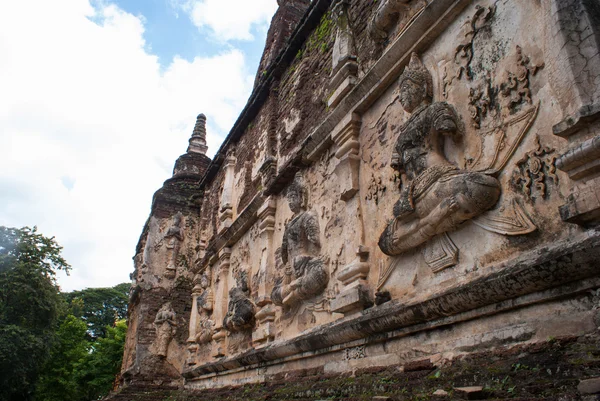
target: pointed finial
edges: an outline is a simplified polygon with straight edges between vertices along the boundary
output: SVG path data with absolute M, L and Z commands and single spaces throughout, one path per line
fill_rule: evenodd
M 412 52 L 409 64 L 404 70 L 401 76 L 399 77 L 398 84 L 401 85 L 404 80 L 409 80 L 421 86 L 425 89 L 427 97 L 431 100 L 433 97 L 433 86 L 432 79 L 431 75 L 422 62 L 416 52 Z
M 205 154 L 208 148 L 206 142 L 206 116 L 203 114 L 198 114 L 197 118 L 193 133 L 189 141 L 189 146 L 186 153 L 198 153 Z

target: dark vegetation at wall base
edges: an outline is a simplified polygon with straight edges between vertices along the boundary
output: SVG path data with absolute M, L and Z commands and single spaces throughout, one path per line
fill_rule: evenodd
M 87 289 L 70 293 L 61 293 L 54 276 L 58 270 L 70 271 L 70 267 L 61 255 L 62 248 L 55 240 L 38 233 L 36 228 L 9 228 L 0 226 L 0 401 L 70 401 L 96 400 L 109 392 L 120 367 L 127 327 L 124 319 L 129 286 L 128 282 L 111 288 Z
M 59 323 L 62 304 L 55 278 L 56 271 L 61 270 L 69 271 L 70 267 L 61 255 L 61 248 L 54 239 L 46 237 L 38 233 L 36 228 L 31 229 L 26 227 L 21 229 L 0 226 L 0 390 L 0 400 L 5 401 L 32 400 L 34 386 L 43 365 L 50 355 L 50 346 Z
M 57 331 L 47 363 L 44 365 L 36 387 L 34 399 L 41 401 L 85 401 L 98 399 L 108 394 L 112 387 L 121 364 L 127 327 L 124 320 L 116 322 L 114 327 L 106 327 L 106 335 L 90 343 L 86 331 L 86 323 L 72 315 L 68 315 Z
M 108 394 L 112 387 L 121 365 L 127 328 L 124 318 L 127 311 L 126 306 L 129 284 L 125 283 L 111 288 L 94 288 L 60 294 L 63 299 L 70 300 L 70 303 L 64 303 L 59 326 L 53 334 L 49 357 L 42 367 L 37 383 L 33 399 L 41 401 L 79 401 L 96 400 Z
M 107 399 L 118 401 L 173 401 L 246 400 L 250 401 L 267 400 L 372 400 L 377 396 L 399 401 L 452 400 L 463 398 L 455 388 L 479 386 L 483 389 L 478 399 L 499 400 L 588 400 L 577 389 L 581 379 L 598 376 L 600 372 L 600 334 L 578 337 L 550 338 L 546 342 L 492 350 L 458 357 L 450 362 L 437 361 L 433 358 L 394 367 L 382 368 L 363 368 L 347 374 L 326 374 L 320 369 L 292 372 L 268 377 L 265 383 L 210 390 L 182 391 L 174 388 L 128 387 Z M 439 389 L 448 392 L 447 396 L 432 395 Z

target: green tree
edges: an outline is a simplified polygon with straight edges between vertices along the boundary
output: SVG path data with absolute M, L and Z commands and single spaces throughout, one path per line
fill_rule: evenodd
M 89 353 L 80 367 L 78 379 L 85 389 L 85 395 L 83 399 L 88 400 L 94 400 L 106 396 L 111 390 L 116 377 L 120 370 L 121 366 L 127 329 L 127 325 L 125 320 L 121 320 L 116 323 L 114 327 L 107 327 L 106 336 L 97 339 L 92 346 L 92 352 Z
M 126 319 L 127 307 L 130 283 L 123 283 L 113 287 L 107 288 L 88 288 L 83 290 L 64 293 L 65 300 L 70 304 L 71 309 L 71 313 L 86 322 L 88 329 L 88 333 L 92 340 L 106 336 L 106 329 L 113 326 L 117 320 Z
M 42 401 L 75 401 L 79 400 L 84 390 L 78 379 L 80 365 L 84 363 L 91 345 L 88 340 L 86 324 L 81 319 L 69 314 L 63 321 L 56 333 L 56 340 L 51 350 L 49 358 L 44 367 L 38 382 L 34 399 Z
M 63 304 L 55 278 L 56 270 L 70 271 L 70 267 L 61 255 L 62 247 L 58 245 L 54 238 L 49 238 L 38 233 L 36 226 L 32 229 L 27 227 L 19 229 L 0 226 L 0 389 L 0 401 L 18 401 L 31 399 L 40 368 L 44 363 L 48 355 Z

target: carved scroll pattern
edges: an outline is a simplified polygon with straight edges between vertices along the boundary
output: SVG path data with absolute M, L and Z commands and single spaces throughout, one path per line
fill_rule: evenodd
M 350 360 L 361 359 L 366 357 L 365 351 L 365 347 L 366 346 L 363 345 L 359 346 L 350 348 L 346 348 L 344 354 L 344 360 L 348 361 Z
M 525 156 L 516 163 L 516 168 L 513 174 L 513 184 L 524 192 L 530 200 L 535 201 L 536 198 L 546 199 L 549 195 L 547 181 L 549 180 L 556 185 L 558 181 L 555 164 L 557 157 L 554 149 L 540 144 L 539 137 L 536 137 L 536 146 L 534 150 L 527 152 Z

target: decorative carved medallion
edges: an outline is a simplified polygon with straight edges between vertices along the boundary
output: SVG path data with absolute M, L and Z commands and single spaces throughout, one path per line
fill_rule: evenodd
M 516 51 L 513 56 L 513 62 L 509 68 L 504 71 L 504 78 L 500 86 L 501 99 L 500 99 L 503 115 L 514 114 L 523 104 L 532 104 L 532 97 L 530 89 L 530 76 L 535 76 L 540 69 L 544 67 L 544 63 L 532 64 L 530 57 L 523 54 L 523 50 L 520 46 L 516 46 Z
M 365 352 L 365 347 L 366 346 L 363 345 L 359 346 L 345 349 L 344 358 L 345 361 L 356 359 L 361 359 L 366 357 Z
M 471 88 L 470 87 L 468 107 L 471 119 L 474 127 L 479 129 L 481 126 L 481 121 L 487 117 L 488 113 L 491 109 L 491 105 L 493 96 L 493 91 L 490 85 L 490 80 L 489 78 Z
M 188 216 L 185 221 L 186 233 L 187 237 L 191 239 L 194 238 L 194 235 L 196 232 L 197 223 L 195 219 Z
M 558 177 L 556 174 L 556 168 L 555 164 L 557 157 L 554 149 L 540 144 L 539 137 L 536 137 L 536 147 L 534 150 L 527 152 L 525 156 L 516 163 L 517 167 L 513 174 L 513 184 L 520 189 L 532 200 L 539 198 L 546 199 L 549 195 L 546 181 L 551 180 L 555 185 L 558 184 Z
M 383 183 L 381 176 L 376 177 L 373 173 L 366 193 L 365 200 L 372 201 L 376 204 L 378 204 L 380 196 L 386 191 L 387 187 Z

